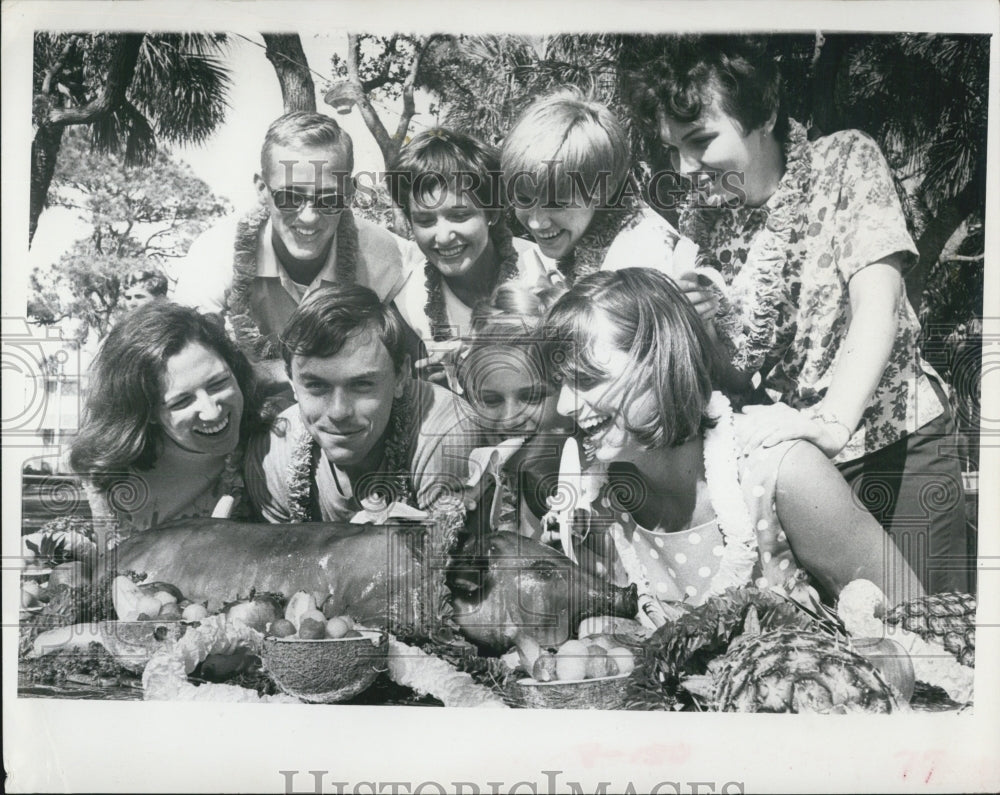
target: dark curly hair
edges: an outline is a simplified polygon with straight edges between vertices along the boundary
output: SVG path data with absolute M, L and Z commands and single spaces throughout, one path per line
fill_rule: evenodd
M 90 477 L 98 488 L 109 489 L 116 478 L 125 476 L 130 469 L 146 471 L 152 468 L 162 450 L 163 433 L 161 425 L 153 421 L 162 399 L 162 377 L 167 361 L 191 343 L 199 343 L 218 354 L 231 369 L 244 398 L 244 407 L 240 430 L 241 443 L 266 424 L 267 418 L 250 363 L 229 338 L 218 321 L 189 308 L 162 301 L 143 305 L 125 315 L 105 338 L 90 370 L 90 384 L 80 431 L 70 446 L 70 465 L 74 471 Z
M 777 62 L 768 52 L 768 38 L 763 36 L 719 35 L 678 35 L 657 37 L 636 48 L 623 62 L 623 85 L 626 101 L 637 125 L 648 136 L 657 137 L 657 118 L 660 112 L 679 122 L 688 123 L 698 119 L 712 99 L 712 94 L 718 90 L 722 110 L 738 122 L 746 134 L 766 124 L 772 113 L 776 115 L 774 134 L 778 141 L 785 142 L 788 131 L 788 118 L 782 94 L 782 81 Z

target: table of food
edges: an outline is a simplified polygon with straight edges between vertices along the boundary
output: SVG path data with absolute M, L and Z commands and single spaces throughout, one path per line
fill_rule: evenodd
M 383 526 L 312 524 L 272 526 L 206 518 L 134 536 L 99 558 L 92 529 L 84 519 L 57 519 L 25 538 L 26 565 L 21 573 L 19 697 L 568 709 L 848 713 L 970 710 L 973 700 L 975 597 L 956 593 L 927 595 L 893 607 L 873 582 L 849 583 L 834 604 L 806 606 L 776 591 L 751 585 L 730 589 L 697 605 L 663 601 L 660 626 L 639 619 L 635 588 L 606 585 L 558 552 L 510 533 L 489 533 L 466 555 L 442 555 L 433 545 L 435 526 L 404 522 Z

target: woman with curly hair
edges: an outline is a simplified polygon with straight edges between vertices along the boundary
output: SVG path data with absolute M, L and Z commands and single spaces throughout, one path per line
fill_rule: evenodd
M 901 274 L 917 255 L 886 160 L 873 140 L 858 130 L 844 130 L 810 141 L 803 126 L 786 114 L 778 68 L 760 37 L 716 36 L 664 36 L 655 53 L 644 52 L 627 79 L 634 116 L 669 151 L 674 169 L 691 177 L 692 189 L 680 213 L 679 230 L 699 246 L 701 266 L 715 268 L 725 278 L 728 302 L 713 324 L 735 367 L 747 379 L 757 374 L 774 405 L 747 407 L 746 451 L 796 438 L 809 440 L 835 461 L 862 501 L 897 541 L 930 590 L 966 590 L 964 500 L 958 460 L 941 452 L 941 442 L 954 436 L 954 426 L 940 378 L 919 354 L 919 323 L 906 295 Z
M 93 364 L 82 426 L 71 447 L 69 461 L 73 470 L 86 477 L 88 497 L 96 526 L 122 534 L 149 529 L 183 517 L 211 515 L 217 507 L 225 514 L 241 510 L 243 443 L 253 430 L 264 423 L 251 366 L 215 321 L 191 309 L 156 301 L 129 312 L 106 337 Z

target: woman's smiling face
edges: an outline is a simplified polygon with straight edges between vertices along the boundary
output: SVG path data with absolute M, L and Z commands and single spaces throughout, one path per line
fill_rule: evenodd
M 546 382 L 540 369 L 528 354 L 509 347 L 494 346 L 479 351 L 475 354 L 483 363 L 470 378 L 469 399 L 476 411 L 490 442 L 494 444 L 508 438 L 531 435 L 541 430 L 559 425 L 556 406 L 559 393 Z
M 559 393 L 557 408 L 558 413 L 574 420 L 583 438 L 583 449 L 588 458 L 604 462 L 619 461 L 636 461 L 646 451 L 627 427 L 630 418 L 633 423 L 637 418 L 648 417 L 653 407 L 652 396 L 647 392 L 636 397 L 632 395 L 635 378 L 630 376 L 635 367 L 629 355 L 612 342 L 607 333 L 598 332 L 593 339 L 587 356 L 591 363 L 605 373 L 605 377 L 591 378 L 578 373 L 568 375 L 564 380 Z
M 753 130 L 745 131 L 738 120 L 728 114 L 722 107 L 722 97 L 718 89 L 709 87 L 707 100 L 699 117 L 691 122 L 678 121 L 661 112 L 658 117 L 661 142 L 669 151 L 673 167 L 679 172 L 694 178 L 703 194 L 724 201 L 734 199 L 733 187 L 742 188 L 746 195 L 745 200 L 753 206 L 761 204 L 771 195 L 762 195 L 780 175 L 769 173 L 774 158 L 770 150 L 775 144 L 771 135 L 773 121 Z
M 180 351 L 167 360 L 162 377 L 162 399 L 156 417 L 167 436 L 180 447 L 188 451 L 213 455 L 225 455 L 233 451 L 238 443 L 244 400 L 242 392 L 232 371 L 220 355 L 198 342 L 190 342 Z
M 415 240 L 424 256 L 447 278 L 459 277 L 473 272 L 480 267 L 491 264 L 488 260 L 494 255 L 489 235 L 490 219 L 485 211 L 476 206 L 469 195 L 459 195 L 455 190 L 438 188 L 423 195 L 413 195 L 410 202 L 410 218 Z

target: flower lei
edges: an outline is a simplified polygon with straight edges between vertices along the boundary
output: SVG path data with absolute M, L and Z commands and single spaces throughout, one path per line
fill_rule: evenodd
M 721 392 L 713 392 L 706 411 L 718 423 L 704 434 L 703 450 L 707 491 L 723 540 L 723 552 L 718 570 L 710 582 L 709 593 L 720 594 L 730 587 L 737 587 L 748 583 L 758 558 L 758 547 L 756 534 L 749 511 L 739 487 L 739 478 L 736 453 L 737 448 L 733 412 L 730 402 Z
M 424 270 L 427 298 L 425 303 L 424 312 L 429 321 L 432 338 L 439 342 L 453 338 L 452 327 L 448 320 L 443 290 L 443 277 L 440 271 L 428 261 L 425 263 Z M 499 262 L 499 266 L 495 282 L 488 286 L 487 295 L 498 285 L 515 279 L 519 276 L 518 261 L 518 254 L 512 243 L 512 235 L 506 224 L 499 220 L 490 236 L 495 248 Z
M 788 300 L 791 288 L 785 267 L 793 259 L 790 249 L 792 245 L 805 239 L 811 176 L 810 150 L 805 128 L 790 118 L 789 134 L 784 151 L 786 168 L 776 191 L 767 202 L 767 217 L 764 227 L 753 238 L 745 264 L 734 274 L 730 286 L 730 312 L 721 314 L 715 319 L 717 327 L 730 346 L 733 366 L 750 374 L 760 369 L 769 353 L 773 351 L 780 305 Z M 707 266 L 723 272 L 712 245 L 713 232 L 725 209 L 697 205 L 692 194 L 682 209 L 679 221 L 680 232 L 697 243 Z
M 580 278 L 601 270 L 609 249 L 617 236 L 623 231 L 636 225 L 642 218 L 642 206 L 637 200 L 629 198 L 621 207 L 605 208 L 598 208 L 587 230 L 570 252 L 557 260 L 557 268 L 562 273 L 570 287 Z
M 736 454 L 737 449 L 732 407 L 728 399 L 721 392 L 713 392 L 707 407 L 707 414 L 717 420 L 716 426 L 704 432 L 703 453 L 708 496 L 723 538 L 723 552 L 718 570 L 709 584 L 705 596 L 720 594 L 730 587 L 738 587 L 749 583 L 758 557 L 758 547 L 756 534 L 751 517 L 740 490 Z M 641 571 L 638 560 L 630 544 L 622 544 L 623 537 L 620 530 L 615 541 L 619 548 L 619 556 L 630 580 L 636 583 L 641 594 L 652 595 L 653 591 L 646 576 Z
M 257 251 L 259 234 L 267 222 L 269 215 L 267 208 L 261 207 L 248 214 L 238 223 L 234 249 L 233 282 L 228 292 L 226 302 L 233 333 L 243 350 L 258 359 L 280 358 L 281 353 L 280 343 L 274 334 L 263 335 L 254 314 L 252 302 L 254 285 L 257 273 Z M 350 210 L 346 210 L 340 215 L 335 240 L 336 250 L 335 279 L 339 284 L 353 284 L 356 280 L 359 245 L 357 229 L 353 214 Z
M 416 507 L 409 475 L 412 444 L 415 434 L 412 387 L 408 382 L 402 396 L 393 401 L 386 432 L 382 471 L 372 476 L 375 481 L 363 484 L 368 496 L 384 491 L 388 497 L 386 503 L 400 502 Z M 303 429 L 292 454 L 288 469 L 288 491 L 290 522 L 299 523 L 321 520 L 316 489 L 316 471 L 321 459 L 320 449 L 307 430 Z M 366 494 L 355 493 L 359 501 L 366 499 Z

